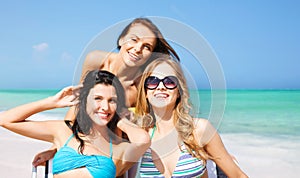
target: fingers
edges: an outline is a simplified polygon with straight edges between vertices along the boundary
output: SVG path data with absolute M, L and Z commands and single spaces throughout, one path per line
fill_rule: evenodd
M 72 101 L 68 102 L 67 106 L 69 107 L 77 105 L 79 102 L 78 97 L 72 99 L 70 100 Z
M 41 157 L 35 157 L 32 163 L 32 164 L 34 167 L 41 166 L 45 166 L 45 164 L 47 160 L 46 160 Z
M 120 118 L 125 118 L 129 120 L 131 120 L 132 117 L 133 119 L 134 113 L 130 111 L 127 109 L 123 109 L 120 114 L 119 113 Z
M 76 96 L 80 95 L 79 94 L 80 89 L 84 86 L 81 84 L 80 85 L 72 86 L 64 87 L 66 88 L 62 89 L 62 92 L 68 94 L 72 94 Z
M 56 148 L 54 149 L 52 149 L 45 151 L 42 152 L 37 154 L 34 158 L 32 162 L 32 165 L 36 167 L 37 166 L 44 166 L 46 165 L 46 161 L 49 160 L 54 157 L 54 155 L 56 152 Z
M 81 84 L 79 85 L 67 87 L 65 88 L 65 92 L 69 94 L 67 95 L 73 95 L 75 99 L 76 98 L 79 97 L 80 91 L 80 89 L 84 86 Z
M 83 84 L 78 84 L 80 85 L 73 86 L 73 90 L 74 92 L 80 90 L 83 86 Z
M 80 102 L 78 100 L 79 96 L 79 92 L 82 87 L 82 85 L 79 85 L 75 86 L 69 86 L 64 88 L 59 92 L 55 95 L 55 99 L 57 102 L 57 107 L 68 107 L 76 105 Z

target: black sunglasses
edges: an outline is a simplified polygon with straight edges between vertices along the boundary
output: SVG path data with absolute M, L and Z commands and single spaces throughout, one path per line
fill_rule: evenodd
M 178 83 L 178 79 L 174 76 L 166 76 L 165 78 L 161 79 L 157 78 L 159 77 L 152 76 L 148 76 L 150 77 L 147 77 L 144 84 L 145 88 L 150 89 L 148 90 L 153 90 L 157 88 L 158 87 L 160 82 L 163 82 L 163 85 L 166 87 L 164 88 L 171 89 L 175 89 L 177 87 Z

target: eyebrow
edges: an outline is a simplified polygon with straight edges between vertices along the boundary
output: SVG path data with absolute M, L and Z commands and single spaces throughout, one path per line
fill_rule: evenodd
M 141 37 L 140 37 L 135 34 L 129 34 L 132 36 L 136 37 L 137 39 L 141 39 Z M 152 37 L 142 37 L 147 39 L 148 38 L 152 38 Z M 149 43 L 148 43 L 148 44 L 152 45 Z M 153 39 L 154 38 L 156 37 L 153 37 Z
M 94 93 L 94 96 L 106 97 L 104 96 L 106 95 Z M 117 98 L 117 95 L 113 95 L 113 96 L 110 97 L 112 98 Z

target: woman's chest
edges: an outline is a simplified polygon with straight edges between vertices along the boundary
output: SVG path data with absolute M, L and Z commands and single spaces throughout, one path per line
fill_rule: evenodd
M 170 150 L 170 152 L 168 153 L 152 149 L 148 149 L 144 155 L 142 159 L 141 167 L 140 172 L 142 177 L 158 175 L 162 177 L 175 177 L 179 176 L 179 177 L 183 176 L 187 177 L 200 177 L 204 173 L 206 169 L 202 161 L 194 157 L 190 154 L 186 150 L 184 145 L 180 145 L 181 148 L 177 147 L 177 149 Z
M 122 82 L 123 87 L 124 87 L 126 98 L 126 105 L 129 107 L 134 107 L 136 102 L 137 94 L 137 87 L 133 81 L 124 81 L 126 82 Z

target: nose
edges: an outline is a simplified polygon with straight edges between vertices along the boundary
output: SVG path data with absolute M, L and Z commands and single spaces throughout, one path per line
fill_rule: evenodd
M 110 108 L 109 107 L 108 101 L 104 100 L 101 102 L 100 108 L 101 107 L 100 109 L 106 111 Z
M 166 88 L 161 80 L 158 85 L 157 89 L 160 90 L 166 89 Z
M 140 53 L 142 50 L 142 46 L 144 45 L 140 42 L 136 43 L 134 46 L 134 50 L 136 53 Z

